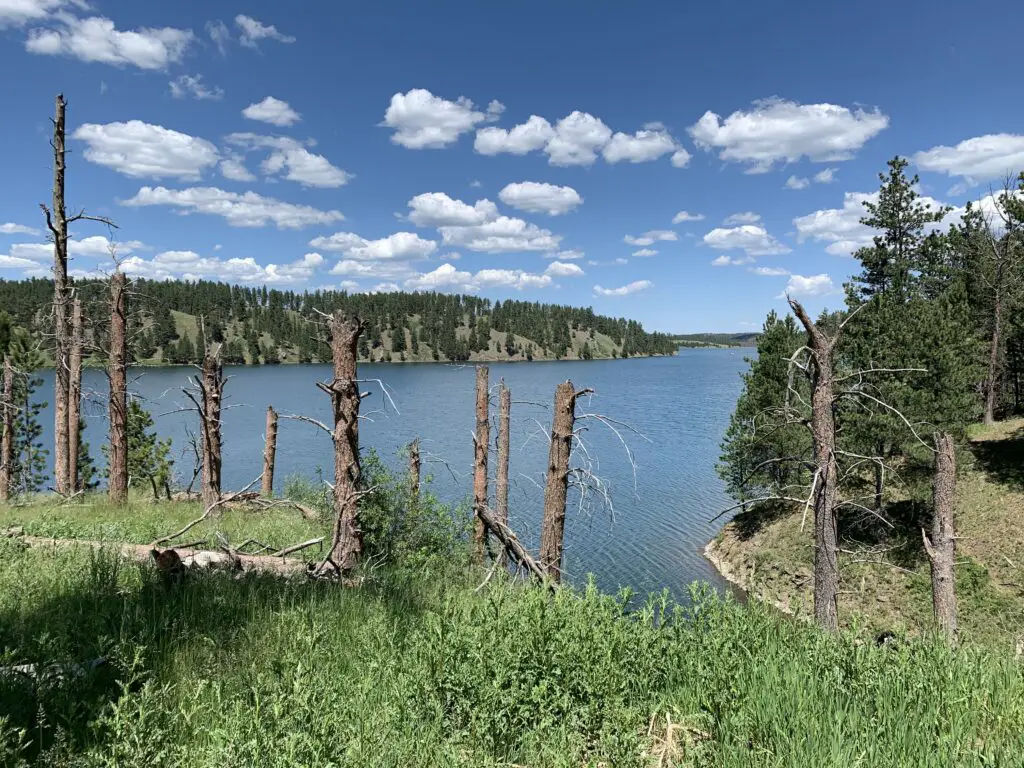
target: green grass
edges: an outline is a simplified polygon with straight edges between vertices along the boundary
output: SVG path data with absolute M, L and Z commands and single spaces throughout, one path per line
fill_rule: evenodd
M 0 664 L 80 662 L 106 656 L 108 663 L 82 678 L 51 687 L 0 676 L 0 753 L 5 764 L 108 766 L 654 766 L 1012 766 L 1024 764 L 1024 666 L 994 652 L 970 646 L 954 650 L 927 640 L 880 649 L 849 636 L 831 637 L 755 605 L 743 607 L 696 588 L 686 609 L 655 598 L 633 611 L 626 594 L 611 598 L 592 589 L 551 595 L 498 576 L 477 593 L 482 575 L 457 564 L 382 568 L 360 589 L 266 577 L 192 574 L 179 587 L 164 587 L 148 565 L 122 562 L 108 552 L 23 550 L 14 540 L 0 540 Z

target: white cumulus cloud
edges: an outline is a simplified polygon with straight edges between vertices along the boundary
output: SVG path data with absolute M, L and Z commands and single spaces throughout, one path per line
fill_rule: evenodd
M 245 227 L 262 227 L 272 223 L 281 229 L 295 229 L 316 225 L 327 225 L 343 220 L 344 216 L 337 210 L 324 211 L 311 206 L 294 204 L 263 196 L 254 192 L 236 193 L 228 192 L 215 187 L 197 187 L 175 190 L 159 187 L 143 186 L 131 199 L 122 201 L 122 205 L 134 207 L 163 205 L 177 208 L 183 213 L 199 213 L 222 216 L 230 226 Z
M 0 224 L 0 234 L 10 235 L 15 234 L 36 235 L 40 235 L 40 230 L 29 226 L 12 223 Z
M 335 188 L 346 184 L 351 177 L 348 173 L 330 163 L 325 157 L 308 151 L 302 143 L 292 138 L 276 136 L 265 136 L 249 133 L 232 133 L 227 138 L 228 142 L 247 150 L 260 149 L 272 150 L 268 157 L 261 163 L 261 169 L 267 176 L 273 176 L 284 172 L 284 178 L 308 186 L 328 188 Z
M 723 223 L 728 226 L 743 224 L 755 224 L 761 221 L 761 216 L 757 213 L 748 211 L 733 214 L 727 217 Z
M 301 116 L 285 101 L 277 99 L 272 96 L 268 96 L 261 101 L 251 104 L 242 110 L 242 115 L 248 119 L 265 122 L 280 127 L 290 126 L 301 120 Z
M 508 206 L 529 212 L 542 212 L 553 216 L 567 213 L 583 203 L 583 198 L 572 187 L 527 181 L 509 184 L 500 191 L 498 198 Z
M 190 75 L 184 74 L 169 82 L 171 93 L 174 98 L 182 98 L 191 97 L 197 100 L 220 100 L 224 94 L 223 89 L 215 86 L 211 87 L 204 84 L 202 75 Z
M 425 89 L 413 89 L 404 94 L 400 93 L 393 94 L 382 125 L 394 129 L 390 141 L 410 149 L 442 148 L 455 142 L 462 134 L 471 130 L 479 124 L 496 118 L 504 109 L 500 102 L 492 101 L 485 112 L 477 110 L 472 101 L 462 96 L 453 102 L 437 96 Z
M 672 220 L 672 224 L 677 224 L 692 221 L 701 221 L 705 219 L 705 214 L 694 214 L 684 210 L 677 213 Z
M 668 230 L 651 230 L 638 237 L 629 235 L 624 236 L 624 242 L 629 245 L 643 247 L 647 247 L 658 241 L 678 241 L 678 236 L 674 231 Z
M 602 153 L 605 160 L 610 163 L 616 163 L 622 161 L 637 163 L 653 161 L 677 149 L 676 143 L 667 130 L 660 126 L 652 126 L 636 132 L 632 135 L 620 132 L 615 133 L 604 147 Z M 683 165 L 690 159 L 687 155 Z
M 790 252 L 790 248 L 779 242 L 767 232 L 765 228 L 757 225 L 746 224 L 731 228 L 716 228 L 707 233 L 703 239 L 704 244 L 716 249 L 725 250 L 738 249 L 742 250 L 749 256 L 777 255 Z
M 439 231 L 446 246 L 463 247 L 473 251 L 488 253 L 541 251 L 546 252 L 556 250 L 562 238 L 533 224 L 517 218 L 501 216 L 482 224 L 471 226 L 440 226 Z
M 569 262 L 553 261 L 545 270 L 545 274 L 554 277 L 572 277 L 583 276 L 585 273 L 583 269 L 576 264 Z
M 112 20 L 101 17 L 80 18 L 63 12 L 56 16 L 56 26 L 31 29 L 24 47 L 28 52 L 43 55 L 64 55 L 86 62 L 97 62 L 120 66 L 128 65 L 149 70 L 163 70 L 170 64 L 180 61 L 194 37 L 192 31 L 167 27 L 159 28 L 142 28 L 130 31 L 117 30 Z
M 570 249 L 561 251 L 546 253 L 543 258 L 550 259 L 555 259 L 563 261 L 580 260 L 584 258 L 585 254 L 583 251 L 576 249 Z
M 789 270 L 778 267 L 760 267 L 749 268 L 749 271 L 760 276 L 787 276 L 791 274 Z
M 709 110 L 688 130 L 698 147 L 710 151 L 718 151 L 719 159 L 747 164 L 747 173 L 761 173 L 769 171 L 777 163 L 794 162 L 805 156 L 815 162 L 847 161 L 868 141 L 888 126 L 889 118 L 876 109 L 870 112 L 860 108 L 854 110 L 827 103 L 801 105 L 792 101 L 772 98 L 754 102 L 750 110 L 734 112 L 724 119 Z
M 638 280 L 617 288 L 604 288 L 599 285 L 595 285 L 593 289 L 594 293 L 599 296 L 614 297 L 623 296 L 647 289 L 653 286 L 652 282 L 648 280 Z
M 805 177 L 798 177 L 792 174 L 787 180 L 784 186 L 788 189 L 799 190 L 807 188 L 810 184 L 810 180 Z
M 411 211 L 408 217 L 415 225 L 432 227 L 449 226 L 473 226 L 482 224 L 498 217 L 497 206 L 487 199 L 477 201 L 472 206 L 460 200 L 453 199 L 444 193 L 434 192 L 417 195 L 407 203 Z
M 574 111 L 554 125 L 554 134 L 545 146 L 543 151 L 548 155 L 550 164 L 558 166 L 592 165 L 597 157 L 597 153 L 612 138 L 612 132 L 601 120 L 588 113 L 578 111 Z
M 173 279 L 196 280 L 203 279 L 223 282 L 259 285 L 291 285 L 304 283 L 310 279 L 324 262 L 320 254 L 310 253 L 291 263 L 259 265 L 253 257 L 220 259 L 215 257 L 204 257 L 193 251 L 165 251 L 148 260 L 134 255 L 122 261 L 121 267 L 126 274 L 157 280 L 169 280 Z
M 268 39 L 288 44 L 295 42 L 295 38 L 281 33 L 272 25 L 265 25 L 255 19 L 245 15 L 240 14 L 235 17 L 235 24 L 240 29 L 239 40 L 241 45 L 251 48 L 257 48 L 260 40 Z
M 954 146 L 937 146 L 925 151 L 915 153 L 912 158 L 914 164 L 922 170 L 944 173 L 950 176 L 963 177 L 970 186 L 986 180 L 998 179 L 1008 174 L 1015 174 L 1024 168 L 1024 135 L 1003 133 L 979 136 L 962 141 Z
M 398 232 L 381 239 L 369 240 L 350 232 L 340 232 L 332 235 L 314 238 L 309 244 L 313 248 L 324 250 L 341 252 L 345 258 L 358 261 L 389 261 L 416 260 L 425 258 L 438 249 L 435 241 L 423 239 L 413 232 Z
M 211 142 L 160 126 L 136 120 L 126 122 L 116 122 L 105 124 L 83 124 L 72 134 L 72 138 L 83 141 L 88 145 L 84 154 L 86 159 L 134 178 L 179 178 L 185 180 L 198 180 L 205 169 L 216 164 L 219 159 L 218 150 Z
M 656 255 L 660 252 L 658 250 L 649 248 L 643 248 L 632 253 L 632 256 L 637 257 L 651 257 Z
M 516 126 L 509 130 L 496 127 L 485 127 L 477 131 L 473 147 L 479 154 L 494 155 L 501 153 L 524 155 L 543 148 L 555 135 L 554 129 L 546 119 L 532 114 L 527 122 Z
M 820 274 L 812 276 L 806 276 L 791 274 L 786 287 L 778 298 L 783 298 L 787 296 L 797 297 L 816 297 L 831 294 L 834 290 L 833 282 L 828 274 Z
M 0 28 L 21 26 L 29 22 L 40 20 L 71 5 L 83 6 L 82 0 L 0 0 Z
M 717 257 L 711 262 L 712 266 L 720 267 L 725 266 L 738 266 L 753 263 L 753 258 L 749 256 L 737 257 L 732 257 L 723 254 Z

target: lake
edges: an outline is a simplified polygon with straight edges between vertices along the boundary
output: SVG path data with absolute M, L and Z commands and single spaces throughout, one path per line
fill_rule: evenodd
M 740 390 L 746 350 L 722 349 L 681 350 L 678 356 L 644 359 L 490 364 L 494 421 L 496 421 L 497 383 L 503 377 L 512 393 L 510 524 L 530 547 L 537 545 L 554 385 L 570 378 L 578 388 L 591 387 L 596 393 L 579 401 L 578 414 L 600 414 L 613 420 L 622 440 L 604 423 L 594 418 L 577 421 L 593 470 L 608 487 L 612 508 L 596 500 L 580 509 L 580 495 L 570 490 L 564 565 L 568 579 L 579 584 L 591 573 L 604 591 L 627 585 L 643 592 L 668 588 L 680 598 L 693 580 L 724 583 L 700 551 L 723 523 L 708 520 L 730 503 L 714 470 L 720 441 Z M 425 456 L 424 473 L 433 475 L 432 491 L 444 501 L 467 502 L 471 497 L 475 374 L 473 366 L 433 364 L 381 365 L 360 365 L 360 378 L 384 381 L 398 409 L 396 413 L 374 383 L 362 387 L 372 393 L 362 404 L 361 446 L 375 449 L 390 466 L 405 470 L 399 450 L 418 436 Z M 314 384 L 331 376 L 329 366 L 228 367 L 225 392 L 223 485 L 226 491 L 246 486 L 261 470 L 266 406 L 273 405 L 280 414 L 302 414 L 328 423 L 330 416 L 329 400 Z M 130 389 L 145 399 L 161 435 L 173 438 L 177 472 L 188 480 L 193 462 L 186 440 L 186 427 L 195 430 L 196 415 L 174 411 L 189 403 L 180 390 L 194 370 L 186 368 L 133 369 Z M 314 425 L 282 419 L 279 427 L 276 488 L 291 474 L 314 476 L 319 467 L 333 480 L 330 438 Z M 106 378 L 101 371 L 88 370 L 82 384 L 91 401 L 82 408 L 87 422 L 85 437 L 98 463 L 106 436 L 105 404 Z M 42 415 L 45 445 L 52 445 L 52 411 Z M 47 371 L 38 395 L 52 401 L 52 371 Z M 574 449 L 574 460 L 585 460 L 584 450 Z M 635 475 L 622 442 L 632 451 Z

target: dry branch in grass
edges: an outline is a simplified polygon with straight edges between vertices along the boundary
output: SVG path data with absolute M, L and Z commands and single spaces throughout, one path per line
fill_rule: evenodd
M 521 567 L 525 569 L 540 581 L 553 589 L 557 586 L 557 578 L 551 578 L 551 575 L 543 565 L 534 558 L 522 544 L 509 526 L 497 519 L 493 511 L 487 505 L 476 510 L 476 515 L 491 533 L 499 540 L 510 557 Z

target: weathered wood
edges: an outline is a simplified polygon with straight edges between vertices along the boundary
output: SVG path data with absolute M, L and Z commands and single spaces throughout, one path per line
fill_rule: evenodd
M 931 569 L 934 615 L 939 628 L 948 638 L 955 641 L 957 633 L 957 607 L 954 576 L 955 548 L 954 518 L 956 479 L 956 463 L 953 439 L 948 433 L 936 433 L 935 438 L 935 460 L 933 482 L 933 513 L 930 539 L 922 528 L 922 537 L 931 565 Z
M 476 510 L 476 516 L 482 523 L 502 544 L 505 552 L 509 554 L 513 560 L 528 571 L 539 580 L 554 588 L 559 581 L 555 578 L 551 578 L 551 574 L 536 560 L 530 554 L 518 539 L 510 527 L 496 518 L 495 514 L 486 506 Z
M 334 474 L 335 484 L 333 496 L 335 518 L 330 551 L 324 564 L 343 574 L 356 566 L 362 549 L 362 532 L 359 527 L 358 512 L 359 488 L 361 477 L 358 430 L 360 395 L 358 387 L 356 361 L 358 340 L 363 328 L 362 320 L 339 310 L 333 313 L 329 321 L 333 367 L 333 379 L 330 385 L 320 385 L 331 397 L 334 425 L 332 436 L 334 447 Z
M 218 348 L 208 348 L 203 359 L 200 390 L 202 407 L 200 412 L 201 430 L 202 471 L 201 482 L 201 498 L 203 507 L 208 509 L 215 505 L 221 497 L 222 438 L 221 433 L 221 413 L 223 402 L 223 392 L 225 381 Z
M 117 270 L 111 278 L 110 287 L 110 347 L 108 365 L 109 392 L 108 407 L 109 429 L 109 445 L 108 496 L 113 503 L 124 503 L 127 499 L 129 477 L 127 462 L 128 447 L 127 428 L 127 308 L 126 303 L 127 281 L 125 274 Z
M 273 481 L 275 469 L 278 421 L 278 415 L 272 406 L 268 406 L 266 417 L 264 458 L 261 488 L 261 495 L 270 498 L 273 494 Z
M 14 403 L 14 371 L 9 356 L 4 360 L 3 375 L 2 411 L 3 433 L 0 442 L 0 501 L 7 501 L 10 495 L 12 480 L 14 425 L 15 408 Z
M 72 493 L 79 490 L 78 464 L 80 447 L 80 433 L 82 378 L 82 347 L 83 343 L 82 316 L 81 301 L 77 297 L 73 299 L 72 310 L 69 359 L 68 437 L 68 466 L 69 480 L 68 487 Z
M 544 501 L 540 554 L 540 563 L 550 577 L 557 582 L 561 580 L 561 574 L 569 467 L 575 419 L 576 392 L 573 383 L 568 380 L 556 386 Z
M 69 432 L 68 407 L 70 394 L 69 329 L 68 307 L 70 296 L 68 281 L 68 225 L 65 206 L 65 123 L 66 103 L 62 94 L 58 94 L 56 100 L 52 144 L 54 156 L 54 174 L 52 194 L 52 222 L 48 214 L 48 225 L 54 245 L 54 355 L 55 369 L 54 388 L 54 478 L 56 491 L 61 494 L 73 493 L 74 489 L 69 486 Z
M 419 443 L 418 437 L 410 443 L 408 448 L 409 452 L 409 493 L 412 501 L 418 501 L 420 494 L 421 472 L 421 459 Z
M 498 520 L 507 526 L 509 522 L 509 473 L 510 451 L 510 424 L 511 392 L 502 380 L 499 390 L 499 408 L 498 431 L 496 444 L 497 452 L 495 514 Z M 500 558 L 503 563 L 506 559 L 504 550 Z
M 815 469 L 813 493 L 815 520 L 814 583 L 814 609 L 816 622 L 828 631 L 838 631 L 838 604 L 839 582 L 837 522 L 838 480 L 834 410 L 834 351 L 840 333 L 830 337 L 811 320 L 800 303 L 790 298 L 789 303 L 808 334 L 808 346 L 811 352 L 811 427 Z
M 474 434 L 474 461 L 473 502 L 475 511 L 486 507 L 488 502 L 488 482 L 487 469 L 489 446 L 489 370 L 487 366 L 477 366 L 476 371 L 476 396 L 475 400 L 476 426 Z M 484 562 L 486 530 L 481 518 L 477 517 L 474 528 L 474 556 L 477 562 Z

